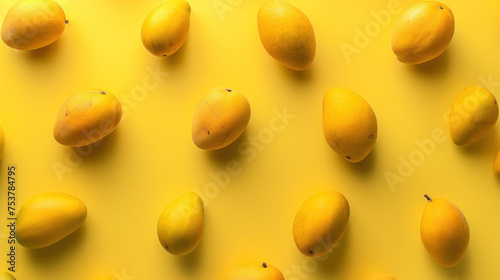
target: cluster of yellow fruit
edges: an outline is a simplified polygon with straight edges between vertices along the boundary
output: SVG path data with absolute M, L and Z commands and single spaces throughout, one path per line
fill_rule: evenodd
M 377 141 L 377 120 L 373 109 L 363 97 L 347 89 L 335 88 L 328 91 L 323 98 L 323 126 L 325 138 L 331 148 L 350 162 L 361 162 L 371 151 Z M 267 52 L 284 66 L 298 71 L 307 69 L 314 60 L 316 48 L 314 30 L 306 15 L 294 6 L 284 1 L 274 0 L 265 3 L 258 11 L 257 22 L 260 39 Z M 396 24 L 392 39 L 392 49 L 401 63 L 418 64 L 435 58 L 444 52 L 451 41 L 454 31 L 454 19 L 450 8 L 438 2 L 422 2 L 406 10 Z M 53 130 L 54 138 L 63 145 L 74 147 L 84 146 L 97 142 L 112 132 L 121 120 L 122 108 L 117 98 L 104 90 L 86 90 L 69 97 L 60 108 Z M 41 248 L 55 243 L 77 230 L 86 219 L 87 210 L 82 201 L 68 194 L 48 193 L 30 197 L 19 211 L 16 237 L 20 245 L 30 248 Z M 297 248 L 306 256 L 317 258 L 328 254 L 340 241 L 348 224 L 350 209 L 346 198 L 338 192 L 326 191 L 314 195 L 307 199 L 298 210 L 293 225 L 293 235 Z M 224 148 L 236 140 L 248 126 L 251 113 L 250 104 L 244 95 L 233 89 L 220 87 L 209 91 L 196 106 L 192 124 L 192 136 L 194 144 L 201 149 L 214 150 Z M 68 22 L 61 7 L 51 0 L 21 0 L 8 11 L 1 29 L 2 40 L 9 46 L 21 50 L 31 50 L 47 46 L 58 39 Z M 465 217 L 457 207 L 443 199 L 432 199 L 426 195 L 428 202 L 421 219 L 421 237 L 425 248 L 438 263 L 444 266 L 455 266 L 465 253 L 469 240 L 469 229 Z M 165 208 L 158 219 L 157 232 L 162 247 L 174 255 L 184 255 L 194 251 L 201 239 L 204 226 L 204 204 L 198 195 L 190 193 L 181 197 Z M 450 131 L 453 141 L 458 145 L 470 145 L 486 135 L 495 124 L 498 117 L 498 106 L 494 96 L 481 86 L 467 87 L 456 99 L 450 112 Z M 191 6 L 184 0 L 168 0 L 148 14 L 143 24 L 141 34 L 142 41 L 147 50 L 157 56 L 169 56 L 181 48 L 187 37 L 190 25 Z M 285 279 L 278 269 L 266 263 L 252 263 L 235 268 L 227 273 L 220 279 Z M 395 279 L 386 274 L 373 276 L 365 279 Z M 495 172 L 500 173 L 500 150 L 495 165 Z M 3 132 L 0 128 L 0 152 L 4 150 Z

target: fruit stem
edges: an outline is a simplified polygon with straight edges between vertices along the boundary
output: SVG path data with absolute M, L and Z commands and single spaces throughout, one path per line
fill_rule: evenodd
M 262 264 L 263 268 L 267 268 L 267 266 L 266 262 L 263 262 Z
M 424 197 L 427 198 L 428 201 L 431 202 L 432 202 L 432 199 L 426 194 L 424 194 Z
M 69 20 L 65 20 L 65 23 L 68 24 L 69 22 Z

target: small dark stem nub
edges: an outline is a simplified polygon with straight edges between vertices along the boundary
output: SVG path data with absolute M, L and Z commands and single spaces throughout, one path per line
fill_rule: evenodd
M 442 6 L 438 7 L 443 10 L 443 7 Z
M 424 197 L 427 198 L 428 201 L 431 202 L 432 202 L 432 199 L 426 194 L 425 193 Z
M 69 20 L 65 20 L 65 23 L 68 24 L 69 22 Z
M 267 268 L 267 266 L 266 262 L 263 262 L 262 265 L 263 268 Z

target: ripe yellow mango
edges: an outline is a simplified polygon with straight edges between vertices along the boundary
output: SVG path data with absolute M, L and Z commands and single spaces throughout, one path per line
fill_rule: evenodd
M 86 218 L 87 214 L 87 209 L 84 203 L 74 196 L 62 193 L 44 193 L 32 197 L 26 201 L 19 211 L 17 218 L 16 238 L 19 244 L 28 248 L 42 248 L 54 244 L 75 231 L 82 225 Z
M 58 112 L 53 130 L 54 138 L 60 143 L 66 146 L 77 147 L 88 145 L 96 142 L 108 135 L 113 131 L 121 120 L 122 112 L 121 104 L 115 96 L 102 90 L 85 90 L 71 96 L 65 101 Z
M 363 279 L 364 280 L 396 280 L 395 278 L 387 274 L 373 274 L 375 275 L 371 275 Z
M 336 246 L 343 236 L 348 224 L 350 213 L 349 205 L 345 197 L 341 194 L 335 191 L 324 191 L 313 195 L 306 200 L 300 207 L 295 217 L 293 224 L 293 235 L 296 245 L 300 252 L 306 256 L 317 258 L 326 255 Z
M 162 212 L 159 217 L 157 225 L 157 234 L 162 247 L 170 253 L 176 255 L 185 255 L 191 252 L 196 248 L 200 241 L 202 236 L 204 225 L 204 206 L 200 197 L 192 191 L 182 196 L 167 206 Z
M 0 272 L 0 280 L 16 280 L 10 273 L 6 272 Z
M 285 280 L 283 274 L 275 267 L 264 262 L 260 263 L 258 262 L 254 262 L 238 266 L 230 270 L 223 275 L 219 280 Z
M 500 175 L 500 148 L 497 152 L 497 153 L 494 163 L 493 167 L 494 171 L 495 174 Z
M 141 35 L 143 44 L 149 52 L 156 56 L 169 56 L 173 54 L 181 48 L 187 38 L 190 26 L 190 16 L 191 8 L 189 3 L 184 0 L 168 0 L 153 10 L 146 18 L 142 26 Z
M 199 101 L 195 110 L 192 126 L 192 138 L 195 145 L 202 149 L 209 150 L 215 150 L 223 148 L 227 146 L 233 142 L 243 133 L 247 126 L 250 118 L 251 113 L 250 104 L 244 95 L 233 89 L 220 87 L 211 90 Z
M 2 126 L 0 126 L 0 161 L 3 158 L 5 145 L 5 137 L 4 132 Z
M 104 275 L 103 276 L 99 276 L 93 279 L 94 280 L 117 280 L 116 277 L 112 276 Z
M 449 7 L 441 3 L 432 1 L 423 1 L 412 6 L 402 14 L 396 23 L 392 36 L 392 50 L 396 55 L 398 60 L 407 64 L 420 64 L 436 58 L 446 50 L 452 39 L 454 32 L 455 24 L 453 14 Z
M 341 155 L 347 160 L 351 162 L 358 162 L 364 159 L 370 152 L 374 146 L 377 138 L 377 122 L 375 114 L 372 108 L 362 97 L 355 93 L 346 89 L 340 88 L 333 88 L 326 93 L 323 99 L 323 129 L 326 140 L 332 149 Z
M 261 42 L 268 53 L 276 60 L 288 68 L 295 70 L 304 70 L 308 68 L 314 60 L 316 49 L 316 42 L 313 27 L 306 15 L 300 10 L 286 1 L 276 0 L 265 2 L 258 11 L 257 20 L 258 30 Z
M 462 91 L 457 97 L 453 103 L 449 117 L 449 126 L 452 139 L 457 146 L 464 146 L 472 144 L 487 135 L 489 131 L 493 128 L 497 121 L 498 117 L 498 106 L 495 97 L 486 89 L 480 86 L 469 86 Z
M 66 22 L 66 18 L 64 12 L 60 6 L 52 0 L 21 0 L 9 9 L 2 24 L 1 35 L 3 41 L 9 46 L 16 49 L 28 51 L 44 47 L 56 41 L 62 34 L 65 28 Z
M 470 234 L 468 224 L 462 212 L 453 204 L 443 199 L 439 198 L 432 199 L 426 195 L 424 196 L 429 200 L 422 215 L 420 227 L 421 238 L 424 246 L 430 255 L 441 265 L 447 267 L 451 267 L 456 265 L 461 260 L 465 253 L 469 243 Z

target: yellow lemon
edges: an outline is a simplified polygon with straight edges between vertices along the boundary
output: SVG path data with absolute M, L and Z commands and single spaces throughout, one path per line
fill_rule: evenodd
M 255 262 L 238 266 L 230 270 L 223 275 L 219 280 L 285 280 L 283 274 L 275 267 L 265 262 L 259 263 L 260 262 Z
M 56 41 L 62 34 L 65 28 L 66 22 L 66 18 L 64 12 L 60 6 L 52 0 L 21 0 L 9 9 L 2 24 L 1 35 L 3 41 L 9 46 L 16 49 L 28 51 L 44 47 Z
M 258 11 L 257 22 L 260 39 L 265 49 L 272 57 L 285 66 L 294 70 L 304 70 L 308 68 L 314 60 L 316 49 L 316 42 L 313 28 L 311 23 L 305 14 L 297 8 L 287 2 L 279 0 L 275 0 L 264 3 Z
M 425 1 L 412 6 L 401 15 L 395 26 L 392 37 L 392 50 L 396 55 L 398 60 L 407 64 L 420 64 L 436 58 L 446 50 L 452 39 L 454 32 L 455 24 L 453 14 L 449 7 L 441 3 L 432 1 Z
M 189 3 L 184 0 L 168 0 L 153 10 L 146 18 L 143 24 L 141 32 L 141 36 L 143 44 L 149 52 L 156 56 L 169 56 L 173 54 L 181 48 L 187 38 L 190 26 L 190 16 L 191 8 Z
M 447 267 L 451 267 L 456 265 L 461 260 L 465 253 L 469 243 L 470 234 L 468 224 L 462 212 L 454 205 L 446 200 L 439 198 L 432 199 L 426 195 L 425 196 L 428 200 L 427 204 L 422 215 L 420 227 L 421 238 L 424 246 L 430 255 L 441 265 Z

